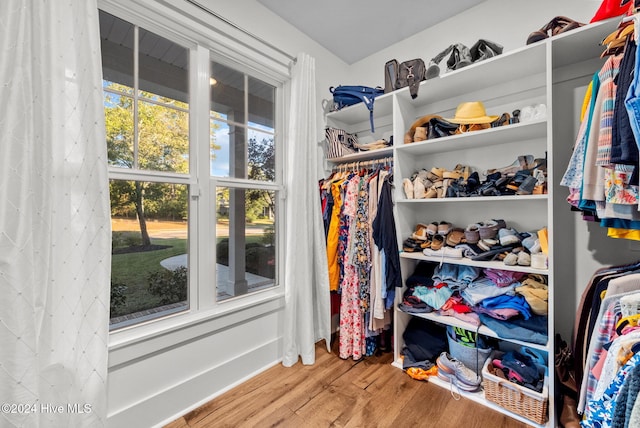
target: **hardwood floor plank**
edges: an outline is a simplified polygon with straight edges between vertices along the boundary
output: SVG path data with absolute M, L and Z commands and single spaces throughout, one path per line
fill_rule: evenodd
M 308 366 L 299 363 L 289 368 L 277 365 L 169 424 L 164 428 L 277 427 L 331 428 L 390 427 L 413 426 L 447 428 L 523 428 L 529 426 L 465 398 L 456 401 L 448 390 L 427 382 L 413 379 L 401 370 L 391 365 L 392 354 L 382 354 L 365 358 L 359 361 L 339 359 L 335 343 L 331 354 L 322 343 L 316 347 L 316 364 Z

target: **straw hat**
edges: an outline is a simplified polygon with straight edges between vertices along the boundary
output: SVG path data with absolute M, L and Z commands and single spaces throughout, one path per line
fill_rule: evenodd
M 487 116 L 485 108 L 482 102 L 478 101 L 468 102 L 459 104 L 456 110 L 454 118 L 447 118 L 446 120 L 452 123 L 461 124 L 486 124 L 495 121 L 500 116 Z

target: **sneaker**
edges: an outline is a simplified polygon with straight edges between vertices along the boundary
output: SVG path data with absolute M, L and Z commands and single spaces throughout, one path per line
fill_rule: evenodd
M 467 367 L 460 361 L 456 359 L 446 352 L 442 352 L 436 361 L 438 369 L 438 377 L 441 379 L 456 385 L 460 389 L 468 391 L 474 391 L 478 389 L 482 379 L 472 370 Z

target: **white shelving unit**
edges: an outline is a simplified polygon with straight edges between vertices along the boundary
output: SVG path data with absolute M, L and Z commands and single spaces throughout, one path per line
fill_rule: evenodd
M 545 352 L 551 364 L 547 371 L 553 380 L 553 348 L 556 287 L 575 286 L 574 266 L 568 266 L 563 259 L 571 250 L 569 231 L 575 221 L 565 201 L 567 190 L 558 186 L 575 140 L 575 123 L 577 119 L 566 112 L 575 110 L 575 101 L 564 96 L 568 88 L 575 90 L 586 85 L 602 65 L 600 41 L 617 27 L 619 20 L 614 19 L 586 26 L 532 45 L 526 46 L 421 83 L 417 98 L 412 100 L 407 87 L 377 98 L 374 104 L 375 136 L 369 132 L 369 112 L 361 103 L 327 115 L 327 124 L 372 139 L 391 134 L 395 136 L 392 151 L 385 150 L 384 156 L 393 156 L 395 188 L 395 215 L 403 281 L 412 274 L 418 261 L 424 260 L 547 275 L 549 288 L 548 344 L 540 345 L 523 340 L 503 339 L 485 326 L 478 328 L 454 318 L 433 313 L 410 314 L 394 309 L 395 366 L 401 367 L 402 335 L 411 317 L 420 317 L 439 324 L 456 326 L 507 342 L 525 346 Z M 421 253 L 402 252 L 402 243 L 414 230 L 417 223 L 447 221 L 460 228 L 486 219 L 504 219 L 508 226 L 520 231 L 536 231 L 547 226 L 549 237 L 548 268 L 544 270 L 518 266 L 507 266 L 500 262 L 479 262 L 468 259 L 454 259 L 425 256 Z M 520 155 L 547 158 L 548 193 L 543 195 L 429 199 L 406 199 L 400 183 L 419 169 L 437 167 L 452 169 L 458 164 L 469 165 L 482 175 L 488 169 L 509 165 Z M 546 117 L 538 120 L 404 145 L 404 133 L 417 118 L 429 114 L 438 114 L 445 118 L 453 118 L 457 105 L 467 101 L 482 101 L 489 115 L 499 115 L 530 105 L 544 103 L 548 109 Z M 537 425 L 486 400 L 482 391 L 474 393 L 460 392 L 463 396 L 528 424 Z M 554 400 L 556 389 L 552 381 L 549 385 L 547 426 L 553 426 L 557 418 Z M 329 161 L 343 162 L 377 158 L 380 154 L 369 152 Z M 435 378 L 428 381 L 446 388 L 451 386 Z M 396 300 L 401 299 L 402 292 L 398 290 Z

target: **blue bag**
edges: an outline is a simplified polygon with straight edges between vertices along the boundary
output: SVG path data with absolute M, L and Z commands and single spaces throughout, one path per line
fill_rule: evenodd
M 373 117 L 373 106 L 375 97 L 384 94 L 384 89 L 380 87 L 352 86 L 341 85 L 337 87 L 330 87 L 330 91 L 333 95 L 334 104 L 338 110 L 344 107 L 364 102 L 370 113 L 371 132 L 374 132 Z

